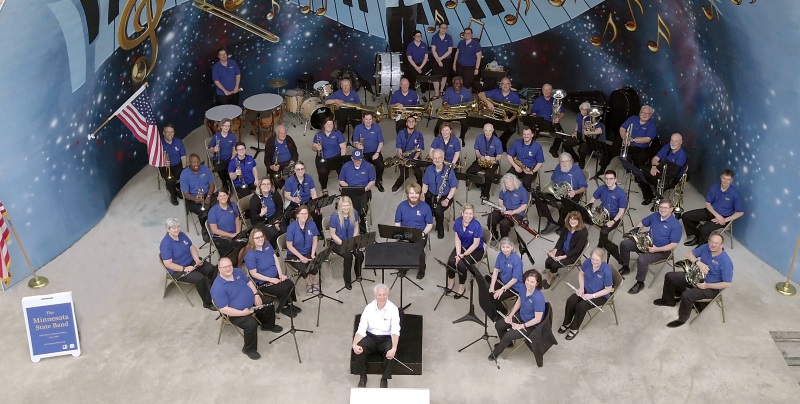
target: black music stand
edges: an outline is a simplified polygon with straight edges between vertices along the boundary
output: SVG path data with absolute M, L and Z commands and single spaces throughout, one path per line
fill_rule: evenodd
M 454 324 L 465 321 L 472 321 L 482 326 L 486 325 L 475 315 L 473 299 L 473 292 L 474 278 L 481 275 L 475 266 L 474 262 L 467 265 L 471 274 L 470 281 L 469 310 L 467 314 L 451 322 Z M 436 285 L 437 287 L 442 288 L 443 292 L 434 308 L 434 312 L 437 309 L 443 297 L 454 290 L 449 289 L 445 286 Z M 446 272 L 457 272 L 457 270 L 446 263 L 436 258 L 436 261 L 446 268 Z
M 296 332 L 314 333 L 311 330 L 299 329 L 295 327 L 294 322 L 295 313 L 294 306 L 292 299 L 288 299 L 289 306 L 291 315 L 286 316 L 290 318 L 290 329 L 285 332 L 277 337 L 269 341 L 269 345 L 281 338 L 291 333 L 293 338 L 299 363 L 303 363 L 300 355 L 298 343 L 296 337 Z M 296 290 L 296 285 L 295 283 L 292 290 Z
M 309 269 L 316 268 L 318 272 L 317 273 L 321 275 L 321 268 L 323 264 L 328 258 L 330 254 L 330 248 L 326 248 L 317 254 L 317 256 L 308 263 L 308 268 L 307 272 L 311 272 Z M 302 300 L 303 303 L 311 299 L 318 298 L 318 309 L 316 326 L 319 327 L 319 321 L 320 317 L 321 307 L 322 298 L 326 298 L 343 304 L 343 301 L 337 299 L 330 296 L 324 294 L 322 290 L 322 278 L 320 275 L 320 289 L 319 293 L 315 295 Z
M 437 285 L 437 287 L 442 289 L 442 293 L 435 306 L 433 311 L 436 311 L 444 296 L 448 295 L 449 293 L 454 291 L 446 286 L 447 280 L 448 279 L 447 274 L 451 272 L 457 275 L 457 270 L 441 260 L 435 257 L 434 257 L 436 261 L 446 269 L 445 274 L 446 275 L 445 282 L 445 286 Z
M 319 212 L 325 207 L 333 204 L 338 197 L 338 195 L 331 195 L 327 196 L 322 196 L 308 201 L 307 206 L 311 212 Z
M 646 177 L 644 175 L 643 171 L 632 163 L 625 159 L 619 157 L 620 162 L 628 175 L 629 175 L 627 183 L 626 195 L 628 208 L 635 210 L 635 208 L 631 208 L 630 204 L 631 184 L 632 181 L 630 176 L 632 175 L 635 179 L 647 183 Z M 633 226 L 632 217 L 631 219 L 630 219 Z
M 577 211 L 580 213 L 585 223 L 591 223 L 591 218 L 586 207 L 578 203 L 567 197 L 561 199 L 561 201 L 564 207 L 568 212 Z
M 379 224 L 379 235 L 384 238 L 391 239 L 395 239 L 399 241 L 406 241 L 410 243 L 417 243 L 425 240 L 422 230 L 416 228 L 385 225 Z M 408 280 L 410 282 L 420 290 L 424 290 L 421 286 L 406 276 L 407 270 L 402 269 L 393 274 L 397 276 L 396 277 L 389 289 L 391 289 L 399 278 L 400 280 L 401 302 L 400 306 L 400 310 L 403 311 L 412 304 L 407 305 L 403 305 L 403 279 Z M 421 248 L 425 248 L 424 244 Z M 382 275 L 382 282 L 383 280 L 383 273 Z
M 366 247 L 367 245 L 375 243 L 375 233 L 371 232 L 343 240 L 340 248 L 343 252 L 348 251 L 353 253 Z M 361 288 L 366 304 L 368 301 L 363 286 L 362 281 L 375 282 L 371 279 L 365 278 L 361 275 L 358 275 L 356 279 L 336 291 L 337 294 L 348 286 L 350 286 L 354 283 L 358 282 Z M 363 274 L 363 267 L 362 272 Z
M 588 136 L 584 135 L 584 138 L 592 152 L 599 151 L 600 155 L 596 158 L 595 163 L 595 174 L 594 178 L 596 185 L 597 185 L 600 178 L 598 177 L 604 174 L 599 172 L 600 165 L 602 156 L 613 156 L 615 152 L 613 142 L 609 141 L 600 141 L 596 136 L 595 138 Z M 611 159 L 607 160 L 610 161 Z
M 478 174 L 471 174 L 464 172 L 456 171 L 455 174 L 458 181 L 463 181 L 467 183 L 471 183 L 479 186 L 485 184 L 485 176 Z M 465 201 L 469 201 L 468 195 L 470 187 L 468 185 L 465 189 Z M 453 201 L 459 204 L 459 206 L 464 206 L 457 201 Z
M 353 202 L 353 208 L 358 211 L 364 224 L 366 225 L 367 207 L 369 200 L 370 192 L 366 190 L 364 186 L 345 186 L 340 188 L 341 195 L 350 197 Z M 362 231 L 366 230 L 366 226 L 361 226 Z
M 486 342 L 491 354 L 493 351 L 493 347 L 489 342 L 489 338 L 497 338 L 497 336 L 489 335 L 488 328 L 489 320 L 496 321 L 498 315 L 495 308 L 494 300 L 489 291 L 488 283 L 484 277 L 480 276 L 476 277 L 473 277 L 478 284 L 479 305 L 484 312 L 484 320 L 483 324 L 484 330 L 483 334 L 478 338 L 472 342 L 458 350 L 459 353 L 463 351 L 481 340 L 487 341 Z M 498 370 L 500 367 L 495 356 L 495 364 Z

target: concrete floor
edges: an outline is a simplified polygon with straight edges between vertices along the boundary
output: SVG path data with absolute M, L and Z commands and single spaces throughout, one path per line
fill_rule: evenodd
M 162 301 L 163 271 L 156 259 L 165 217 L 183 218 L 182 206 L 170 206 L 166 192 L 156 190 L 155 169 L 147 166 L 121 190 L 101 222 L 72 247 L 39 271 L 51 281 L 44 290 L 29 290 L 23 283 L 3 294 L 1 344 L 4 348 L 2 402 L 241 402 L 264 398 L 279 403 L 345 403 L 358 377 L 349 374 L 349 354 L 353 317 L 365 306 L 359 290 L 332 293 L 342 285 L 341 258 L 334 258 L 333 271 L 323 270 L 327 292 L 345 302 L 323 301 L 320 326 L 315 328 L 316 300 L 304 303 L 295 325 L 315 332 L 297 335 L 303 363 L 299 365 L 291 337 L 268 345 L 274 334 L 259 332 L 261 360 L 253 362 L 240 352 L 242 338 L 228 328 L 218 346 L 216 314 L 202 308 L 195 292 L 190 293 L 194 308 L 174 289 Z M 483 403 L 534 398 L 544 402 L 796 402 L 800 389 L 768 332 L 800 330 L 800 298 L 779 296 L 773 285 L 785 278 L 752 255 L 744 246 L 725 244 L 735 263 L 734 287 L 725 292 L 726 324 L 722 324 L 719 310 L 714 307 L 693 325 L 670 330 L 665 323 L 677 318 L 677 308 L 656 307 L 650 302 L 659 296 L 663 278 L 638 295 L 618 294 L 619 326 L 615 326 L 610 312 L 602 315 L 572 341 L 562 339 L 545 355 L 543 368 L 537 368 L 530 352 L 524 349 L 501 361 L 499 370 L 486 359 L 488 348 L 483 341 L 460 353 L 456 350 L 482 335 L 482 327 L 472 322 L 450 324 L 468 311 L 468 301 L 445 298 L 437 311 L 433 311 L 445 273 L 432 257 L 445 259 L 452 248 L 452 230 L 443 241 L 434 238 L 422 291 L 405 287 L 405 302 L 413 302 L 408 313 L 425 315 L 423 376 L 396 376 L 390 383 L 390 387 L 430 388 L 432 403 Z M 30 363 L 19 302 L 23 296 L 73 291 L 84 355 L 46 359 L 37 364 Z M 392 223 L 395 208 L 403 194 L 376 193 L 372 204 L 374 223 Z M 554 324 L 563 320 L 563 305 L 571 291 L 565 285 L 544 293 L 554 308 Z M 309 135 L 290 127 L 290 133 L 301 148 L 301 158 L 314 167 Z M 544 252 L 552 243 L 539 239 L 530 243 L 537 269 L 542 270 Z M 201 126 L 186 139 L 188 150 L 199 152 L 207 133 Z M 702 197 L 689 185 L 684 206 L 690 209 L 702 206 Z M 632 195 L 635 222 L 646 214 L 639 194 Z M 394 145 L 393 122 L 382 122 L 388 148 Z M 390 187 L 397 174 L 387 169 L 385 184 Z M 472 127 L 467 141 L 470 146 L 480 131 Z M 201 239 L 184 224 L 184 229 L 199 246 Z M 545 169 L 552 169 L 558 162 L 548 155 Z M 591 229 L 589 243 L 596 243 L 599 231 Z M 424 130 L 428 146 L 432 138 L 432 126 Z M 689 249 L 681 244 L 676 255 L 682 258 Z M 368 386 L 377 387 L 378 376 L 372 376 Z M 290 320 L 283 316 L 278 323 L 287 328 Z M 469 197 L 474 204 L 479 194 L 473 189 Z M 531 223 L 536 223 L 535 209 L 530 212 Z M 631 284 L 630 276 L 622 288 L 627 291 Z M 256 139 L 243 136 L 251 146 Z M 492 264 L 498 253 L 490 250 Z M 398 300 L 397 289 L 389 297 Z

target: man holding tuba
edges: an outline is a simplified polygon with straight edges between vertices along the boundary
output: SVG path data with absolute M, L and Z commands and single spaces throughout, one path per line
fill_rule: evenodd
M 649 205 L 654 202 L 654 198 L 662 198 L 664 195 L 655 195 L 654 189 L 659 189 L 662 194 L 664 190 L 671 189 L 677 183 L 687 168 L 688 156 L 686 152 L 682 147 L 682 135 L 675 133 L 671 135 L 669 144 L 664 146 L 651 160 L 651 167 L 647 170 L 643 170 L 648 183 L 639 182 L 643 197 L 642 205 Z M 658 182 L 663 180 L 664 183 L 659 186 Z
M 469 103 L 473 101 L 473 96 L 470 90 L 463 87 L 463 79 L 459 76 L 455 76 L 452 80 L 452 86 L 447 88 L 442 99 L 442 108 L 438 111 L 441 116 L 441 111 L 447 111 L 453 106 Z M 465 111 L 463 118 L 451 119 L 445 119 L 440 116 L 437 121 L 434 129 L 434 133 L 440 133 L 440 128 L 443 122 L 458 121 L 460 125 L 460 137 L 462 146 L 466 145 L 465 139 L 468 129 L 467 114 Z
M 609 235 L 620 223 L 623 219 L 627 206 L 627 198 L 625 192 L 618 186 L 616 178 L 616 172 L 613 170 L 607 170 L 604 174 L 604 184 L 594 191 L 593 195 L 587 204 L 592 205 L 596 200 L 600 200 L 601 204 L 605 210 L 609 211 L 609 220 L 601 227 L 599 239 L 597 246 L 608 251 L 612 251 Z
M 594 151 L 601 151 L 600 143 L 606 143 L 605 125 L 599 120 L 602 115 L 602 109 L 597 107 L 592 108 L 590 102 L 584 102 L 579 107 L 580 112 L 576 118 L 576 130 L 574 134 L 580 141 L 578 148 L 578 163 L 580 167 L 584 168 L 588 157 Z M 611 153 L 606 153 L 601 156 L 600 168 L 597 174 L 602 175 L 612 159 Z
M 675 307 L 675 295 L 680 295 L 680 303 L 677 320 L 670 321 L 666 326 L 673 328 L 683 325 L 689 318 L 693 306 L 698 300 L 714 298 L 721 290 L 731 286 L 733 274 L 733 262 L 723 248 L 724 239 L 721 234 L 714 233 L 709 238 L 708 244 L 703 245 L 687 253 L 687 258 L 690 262 L 698 267 L 704 276 L 704 280 L 692 286 L 687 282 L 685 273 L 680 271 L 668 272 L 665 276 L 662 297 L 653 301 L 656 306 Z
M 564 132 L 559 120 L 564 116 L 564 109 L 563 104 L 556 112 L 554 106 L 555 99 L 553 96 L 553 89 L 552 85 L 547 83 L 542 86 L 542 91 L 541 96 L 537 97 L 534 101 L 530 111 L 533 118 L 532 126 L 536 127 L 540 130 L 551 132 Z M 558 157 L 558 150 L 562 140 L 559 136 L 554 136 L 554 142 L 549 151 L 553 157 Z
M 507 112 L 502 114 L 495 113 L 496 106 L 493 101 L 498 101 L 509 104 L 520 105 L 521 101 L 519 96 L 516 91 L 511 90 L 511 80 L 507 77 L 503 77 L 500 82 L 500 86 L 487 92 L 480 92 L 478 95 L 479 99 L 485 104 L 491 114 L 497 117 L 502 116 L 502 121 L 505 122 L 505 128 L 503 132 L 500 136 L 504 151 L 507 150 L 507 144 L 512 135 L 515 133 L 518 120 L 518 113 Z
M 490 190 L 499 170 L 500 160 L 502 157 L 502 143 L 494 134 L 494 129 L 492 124 L 486 123 L 483 128 L 483 136 L 478 136 L 475 141 L 474 145 L 476 160 L 465 171 L 469 174 L 476 175 L 483 171 L 484 182 L 481 186 L 481 200 L 490 199 Z
M 743 199 L 736 188 L 731 185 L 734 177 L 734 172 L 729 169 L 724 169 L 720 177 L 720 182 L 711 186 L 705 200 L 705 208 L 689 211 L 683 214 L 682 218 L 687 237 L 686 246 L 703 245 L 713 231 L 724 228 L 729 223 L 744 215 Z M 700 225 L 702 221 L 706 222 Z
M 653 213 L 641 220 L 632 231 L 638 233 L 644 226 L 648 226 L 652 242 L 646 252 L 638 249 L 636 241 L 627 237 L 620 243 L 618 252 L 615 247 L 610 253 L 622 266 L 620 274 L 624 276 L 630 273 L 629 263 L 631 252 L 637 251 L 639 255 L 636 261 L 637 268 L 636 277 L 636 283 L 627 293 L 632 294 L 638 294 L 644 287 L 644 282 L 650 264 L 667 259 L 672 251 L 677 247 L 682 235 L 682 229 L 680 223 L 673 215 L 673 203 L 668 199 L 659 200 L 658 212 Z
M 555 185 L 569 185 L 565 196 L 575 202 L 579 201 L 582 193 L 586 191 L 588 187 L 587 181 L 582 170 L 574 162 L 570 153 L 562 152 L 559 158 L 559 164 L 553 171 L 551 178 L 551 183 Z M 539 216 L 547 219 L 548 223 L 542 233 L 550 233 L 559 229 L 564 222 L 569 211 L 569 207 L 563 203 L 559 206 L 559 216 L 558 221 L 553 220 L 552 214 L 545 199 L 545 192 L 534 192 L 533 196 Z
M 349 123 L 354 128 L 361 120 L 361 116 L 359 111 L 353 108 L 342 107 L 343 103 L 356 104 L 361 104 L 360 98 L 357 92 L 352 90 L 352 84 L 349 79 L 343 79 L 339 84 L 340 88 L 329 96 L 325 101 L 325 105 L 336 104 L 338 107 L 335 113 L 335 118 L 337 125 L 337 129 L 344 134 Z

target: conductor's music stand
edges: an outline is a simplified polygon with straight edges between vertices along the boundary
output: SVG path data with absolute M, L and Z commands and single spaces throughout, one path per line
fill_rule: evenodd
M 326 248 L 317 254 L 315 258 L 311 260 L 308 264 L 308 272 L 312 272 L 315 267 L 318 274 L 321 274 L 321 268 L 323 264 L 328 258 L 330 254 L 330 248 Z M 306 298 L 301 302 L 305 302 L 311 299 L 318 298 L 318 309 L 316 326 L 319 327 L 319 321 L 320 317 L 321 307 L 322 298 L 327 298 L 340 303 L 343 304 L 343 301 L 337 299 L 330 296 L 324 294 L 322 290 L 322 278 L 320 275 L 320 289 L 319 293 L 313 296 Z
M 395 239 L 401 241 L 406 241 L 410 243 L 416 244 L 420 242 L 424 242 L 425 239 L 421 230 L 416 228 L 385 225 L 379 224 L 379 235 L 384 238 L 391 239 Z M 403 280 L 406 279 L 420 290 L 424 290 L 421 286 L 406 276 L 407 270 L 399 270 L 395 273 L 396 277 L 389 289 L 391 289 L 399 278 L 400 279 L 401 303 L 401 311 L 406 309 L 410 304 L 403 306 Z M 424 245 L 420 248 L 424 249 Z
M 376 234 L 373 232 L 363 234 L 348 239 L 342 240 L 341 249 L 344 252 L 348 252 L 353 253 L 366 247 L 367 245 L 375 243 L 375 238 Z M 368 301 L 363 286 L 362 281 L 375 282 L 372 279 L 364 278 L 360 272 L 356 279 L 336 291 L 338 293 L 354 283 L 358 282 L 361 288 L 366 304 Z
M 479 305 L 484 312 L 484 323 L 483 321 L 484 330 L 483 334 L 478 338 L 472 342 L 457 351 L 461 352 L 478 342 L 482 340 L 486 341 L 486 342 L 491 354 L 493 352 L 493 348 L 489 341 L 489 338 L 497 338 L 497 336 L 489 335 L 488 328 L 489 320 L 496 321 L 498 317 L 495 307 L 494 299 L 490 293 L 488 284 L 485 278 L 481 276 L 473 277 L 478 284 Z M 498 370 L 500 367 L 495 356 L 495 364 Z

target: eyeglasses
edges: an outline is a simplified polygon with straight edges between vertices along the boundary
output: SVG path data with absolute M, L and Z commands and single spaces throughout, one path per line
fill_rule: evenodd
M 262 235 L 258 236 L 254 236 L 254 238 L 253 236 L 254 240 L 262 239 L 266 238 Z
M 610 180 L 614 180 L 617 178 L 613 177 L 605 177 L 605 180 L 610 181 Z
M 298 167 L 294 169 L 296 170 L 294 171 L 301 171 L 306 169 L 303 167 Z

